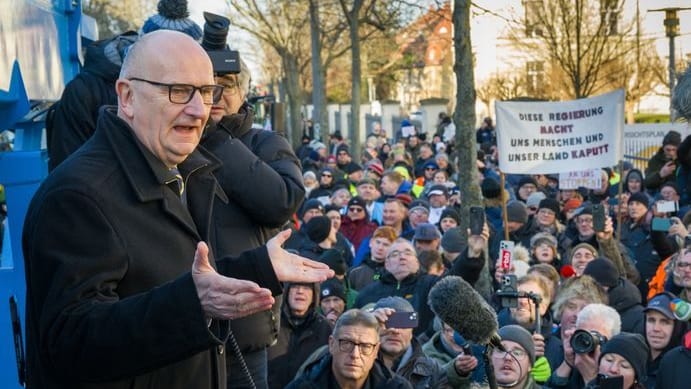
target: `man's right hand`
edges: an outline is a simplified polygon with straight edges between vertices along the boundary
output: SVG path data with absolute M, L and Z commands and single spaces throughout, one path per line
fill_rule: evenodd
M 210 265 L 208 256 L 209 250 L 205 242 L 198 242 L 191 273 L 205 317 L 228 320 L 239 318 L 270 309 L 274 302 L 271 291 L 260 287 L 254 282 L 226 277 L 221 275 Z
M 674 161 L 669 161 L 661 168 L 659 174 L 662 179 L 671 175 L 675 172 L 676 168 L 676 162 Z

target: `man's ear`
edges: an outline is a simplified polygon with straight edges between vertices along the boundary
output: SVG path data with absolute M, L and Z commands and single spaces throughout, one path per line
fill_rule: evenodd
M 115 89 L 116 87 L 116 93 L 118 97 L 118 102 L 119 110 L 123 112 L 127 117 L 132 117 L 133 115 L 134 94 L 129 80 L 120 79 L 116 81 Z
M 332 355 L 336 352 L 335 345 L 336 347 L 335 343 L 336 341 L 333 335 L 329 335 L 328 344 L 329 350 Z

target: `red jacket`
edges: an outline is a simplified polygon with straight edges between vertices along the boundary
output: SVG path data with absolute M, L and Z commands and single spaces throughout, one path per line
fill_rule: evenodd
M 366 237 L 371 236 L 378 226 L 375 222 L 368 221 L 368 217 L 355 221 L 346 215 L 342 219 L 342 223 L 339 231 L 354 245 L 356 253 L 361 243 Z

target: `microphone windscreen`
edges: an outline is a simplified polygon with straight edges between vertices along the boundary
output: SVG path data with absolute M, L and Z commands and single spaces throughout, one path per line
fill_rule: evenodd
M 428 303 L 432 311 L 445 323 L 451 327 L 467 340 L 477 344 L 487 344 L 498 329 L 497 317 L 495 311 L 473 287 L 460 277 L 456 276 L 447 276 L 435 284 L 430 291 L 428 298 Z

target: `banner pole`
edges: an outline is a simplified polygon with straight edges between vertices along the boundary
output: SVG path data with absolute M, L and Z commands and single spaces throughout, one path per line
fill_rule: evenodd
M 501 189 L 500 194 L 501 194 L 502 212 L 503 229 L 504 235 L 504 240 L 509 240 L 508 220 L 507 209 L 507 197 L 505 193 L 505 177 L 504 173 L 500 170 L 500 185 Z
M 620 178 L 618 188 L 617 202 L 618 206 L 618 211 L 616 216 L 617 218 L 616 240 L 618 245 L 620 243 L 622 218 L 622 214 L 621 209 L 622 204 L 618 202 L 621 201 L 623 190 L 623 185 L 625 178 L 623 174 L 623 160 L 619 160 L 618 169 Z M 643 186 L 643 182 L 641 185 Z

